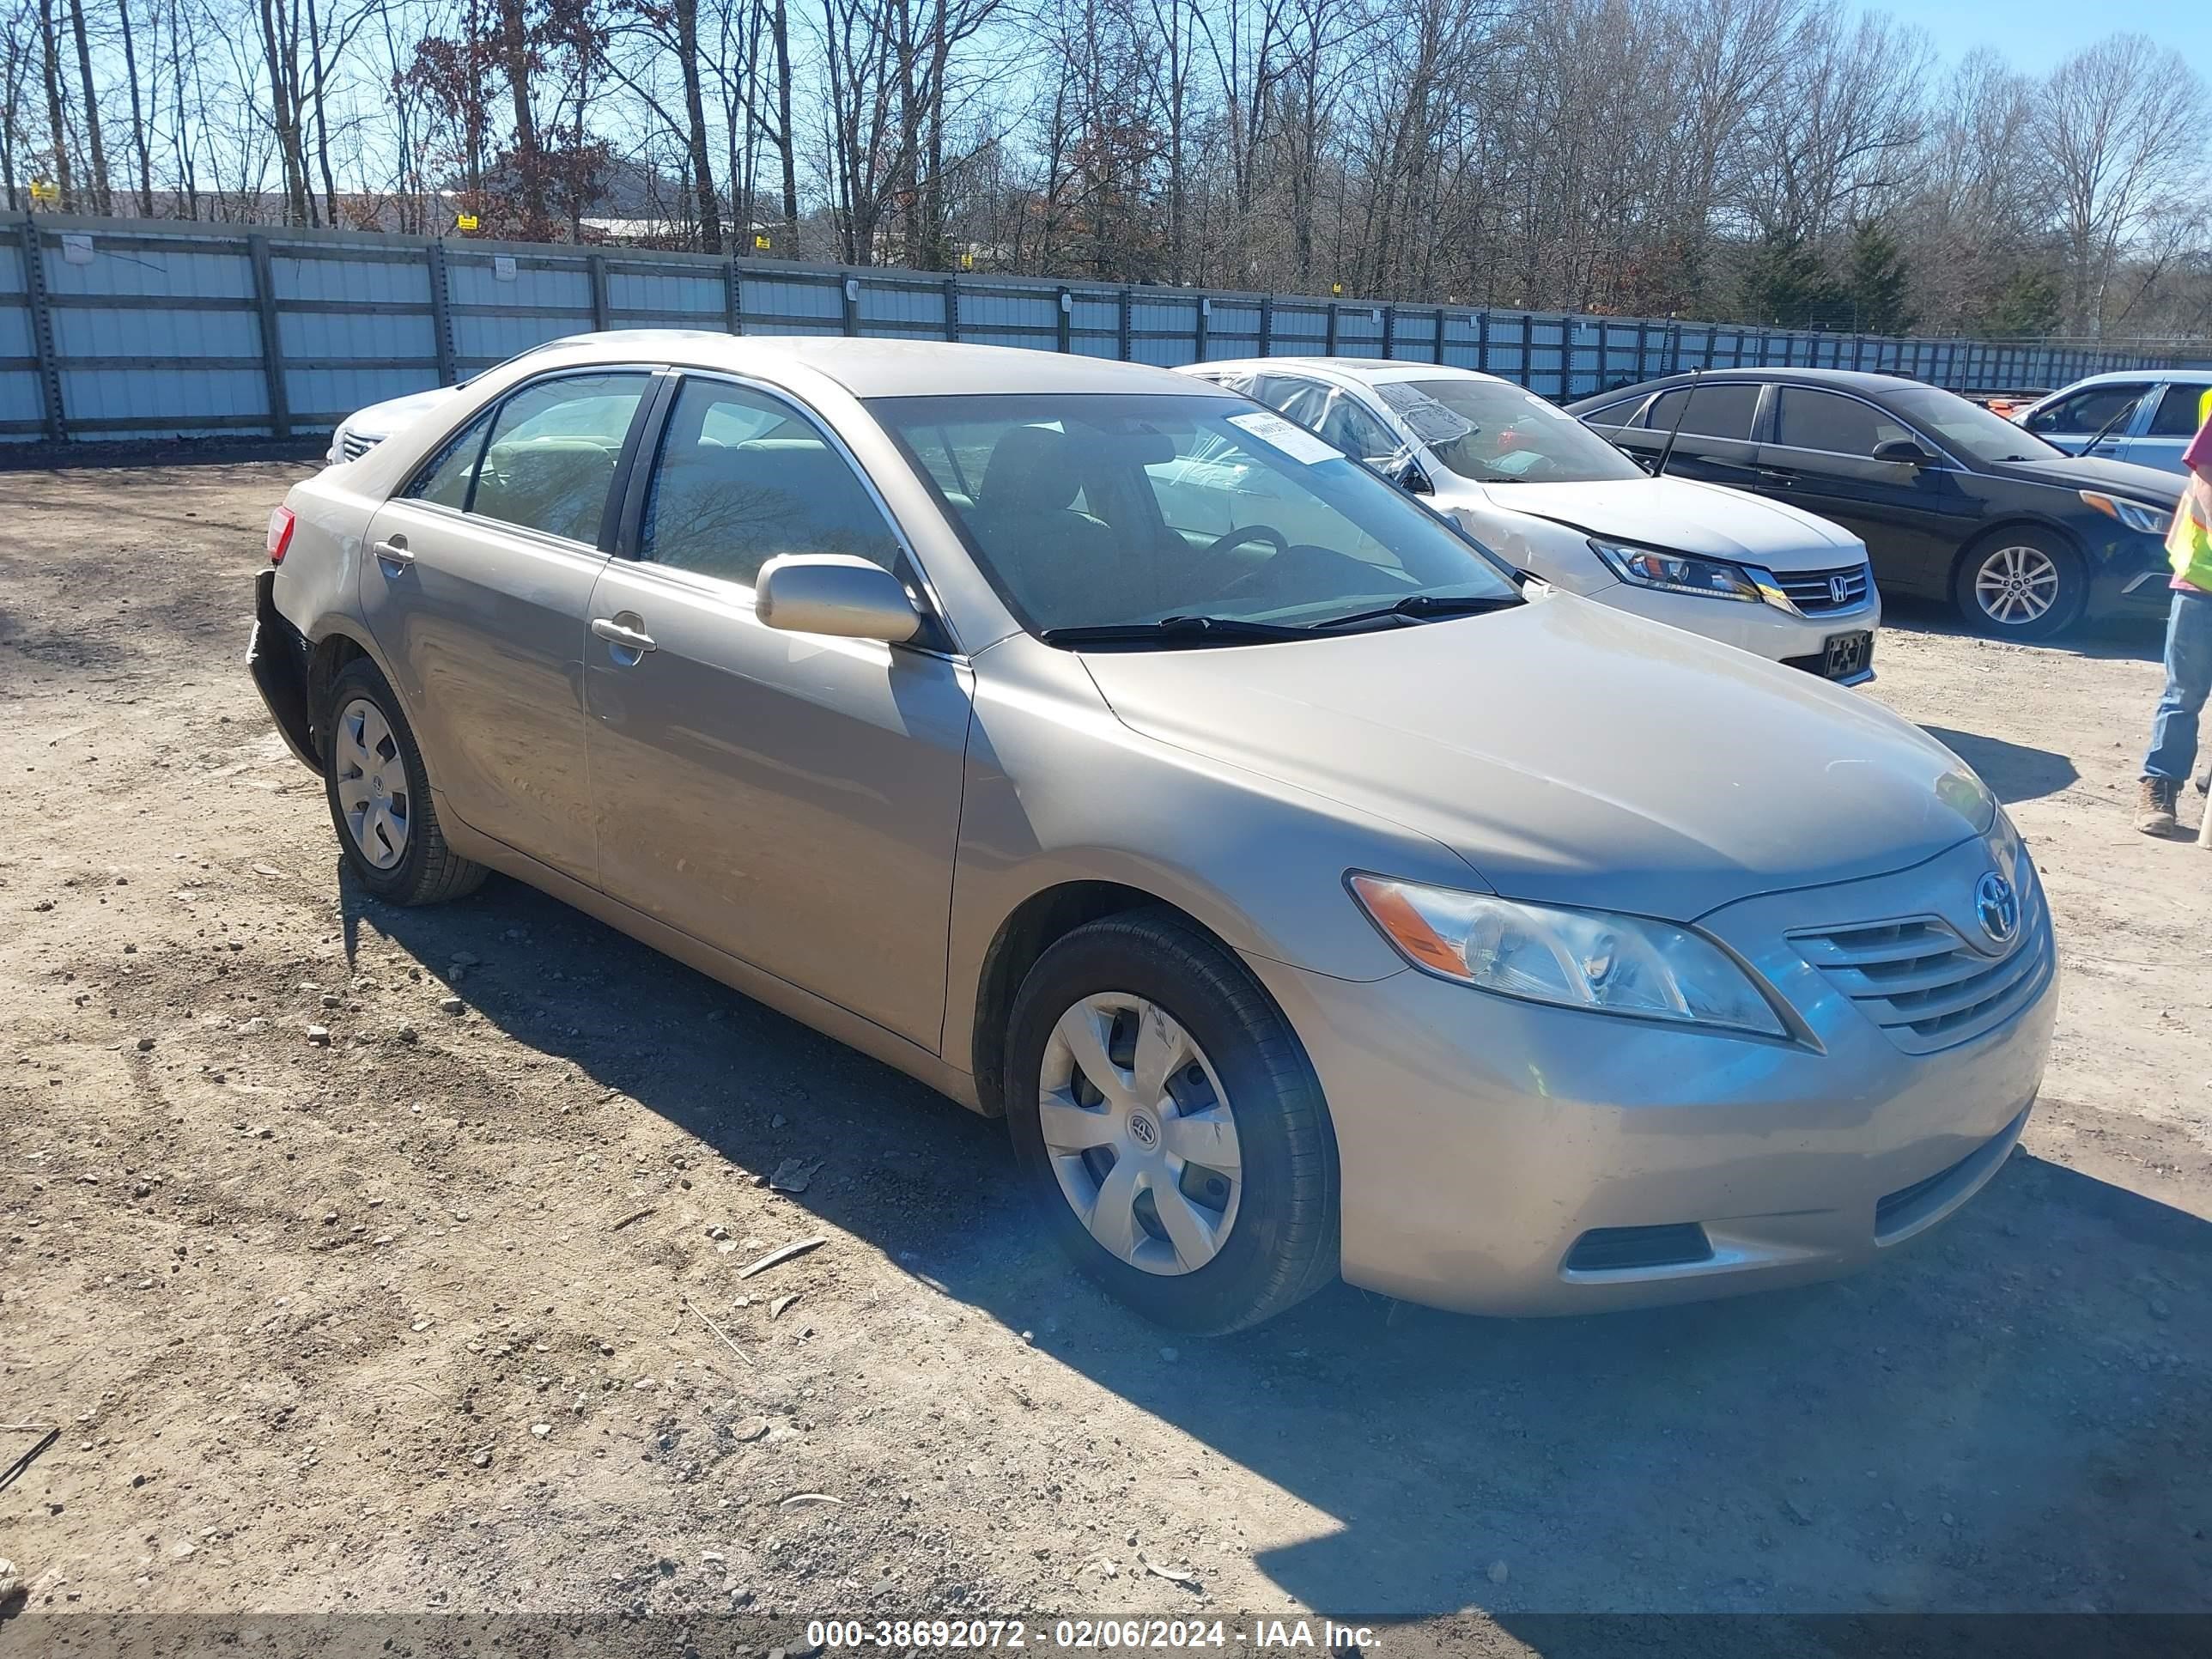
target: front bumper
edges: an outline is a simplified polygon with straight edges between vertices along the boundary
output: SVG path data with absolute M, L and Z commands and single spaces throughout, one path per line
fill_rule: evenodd
M 1769 605 L 1717 599 L 1652 589 L 1620 582 L 1592 591 L 1588 599 L 1741 648 L 1771 660 L 1820 673 L 1830 640 L 1840 635 L 1877 634 L 1881 617 L 1879 599 L 1872 595 L 1856 606 L 1808 616 Z M 1875 678 L 1871 665 L 1839 680 L 1840 684 L 1862 684 Z
M 2000 1025 L 1931 1054 L 1908 1054 L 1784 937 L 1809 927 L 1847 927 L 1926 915 L 1970 921 L 1971 894 L 1990 860 L 1978 839 L 1893 876 L 1739 901 L 1700 924 L 1748 960 L 1804 1021 L 1800 1042 L 1759 1041 L 1514 1001 L 1407 971 L 1373 982 L 1350 982 L 1262 960 L 1251 963 L 1304 1041 L 1331 1105 L 1342 1179 L 1341 1269 L 1351 1283 L 1419 1303 L 1492 1314 L 1573 1314 L 1711 1297 L 1827 1278 L 1870 1262 L 1948 1216 L 1988 1181 L 2019 1137 L 2041 1079 L 2057 999 L 2056 967 Z M 1667 1248 L 1692 1230 L 1703 1230 L 1704 1255 Z M 2048 927 L 2019 948 L 2050 951 Z
M 2093 575 L 2086 614 L 2091 620 L 2133 616 L 2162 617 L 2170 611 L 2172 570 L 2160 545 L 2151 556 L 2136 549 L 2110 559 Z
M 307 682 L 308 651 L 307 641 L 276 607 L 273 596 L 276 571 L 272 568 L 259 572 L 256 578 L 256 614 L 246 655 L 247 667 L 276 727 L 297 760 L 318 774 L 323 770 L 313 733 Z

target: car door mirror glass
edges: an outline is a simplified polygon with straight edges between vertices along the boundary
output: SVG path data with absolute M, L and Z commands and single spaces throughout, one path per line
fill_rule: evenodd
M 1432 483 L 1416 460 L 1409 457 L 1392 475 L 1392 481 L 1409 495 L 1429 495 L 1434 493 Z
M 1872 459 L 1877 461 L 1917 466 L 1927 465 L 1934 459 L 1919 444 L 1909 439 L 1893 439 L 1875 444 L 1872 451 Z
M 896 576 L 874 562 L 851 555 L 809 554 L 774 557 L 761 567 L 755 588 L 755 613 L 763 625 L 781 630 L 899 643 L 911 639 L 921 628 L 923 619 Z

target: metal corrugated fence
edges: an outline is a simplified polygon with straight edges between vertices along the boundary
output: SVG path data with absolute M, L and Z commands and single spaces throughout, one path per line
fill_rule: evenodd
M 818 333 L 954 340 L 1073 352 L 1169 366 L 1211 358 L 1326 354 L 1435 362 L 1498 374 L 1560 400 L 1688 368 L 1771 364 L 1891 371 L 1955 389 L 2055 386 L 2100 370 L 2154 366 L 2168 361 L 2120 351 L 1759 329 L 1728 325 L 818 266 L 674 253 L 40 215 L 0 233 L 0 438 L 26 440 L 272 436 L 324 430 L 363 404 L 462 378 L 538 342 L 596 327 L 690 325 L 745 333 Z

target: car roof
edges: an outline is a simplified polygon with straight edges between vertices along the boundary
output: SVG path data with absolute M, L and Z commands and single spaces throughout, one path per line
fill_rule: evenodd
M 2185 384 L 2212 385 L 2212 368 L 2146 368 L 2127 370 L 2108 371 L 2077 379 L 2048 395 L 2044 402 L 2083 388 L 2106 384 L 2141 384 L 2161 380 Z
M 1143 392 L 1204 395 L 1205 385 L 1162 368 L 1049 350 L 964 343 L 842 337 L 732 335 L 710 330 L 643 330 L 606 331 L 557 342 L 532 356 L 532 372 L 557 352 L 576 362 L 651 360 L 782 380 L 792 371 L 805 371 L 830 380 L 858 398 L 1030 392 Z
M 1513 385 L 1502 377 L 1449 365 L 1401 360 L 1387 360 L 1340 356 L 1271 356 L 1267 357 L 1211 361 L 1191 366 L 1185 371 L 1193 374 L 1218 370 L 1235 370 L 1242 372 L 1291 371 L 1331 373 L 1376 385 L 1418 380 L 1456 380 Z

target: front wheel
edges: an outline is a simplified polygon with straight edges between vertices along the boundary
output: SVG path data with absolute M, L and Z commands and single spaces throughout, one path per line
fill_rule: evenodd
M 2002 637 L 2040 640 L 2057 635 L 2078 620 L 2087 602 L 2087 575 L 2079 555 L 2055 538 L 2040 532 L 2018 530 L 1997 532 L 1970 549 L 1960 561 L 1954 582 L 1954 602 L 1966 621 L 1981 631 Z
M 1079 1267 L 1150 1318 L 1182 1331 L 1220 1334 L 1263 1322 L 1328 1282 L 1336 1273 L 1338 1182 L 1334 1139 L 1317 1078 L 1289 1024 L 1236 957 L 1176 913 L 1156 909 L 1108 918 L 1074 930 L 1043 953 L 1018 990 L 1010 1023 L 1006 1097 L 1016 1152 L 1047 1225 Z

